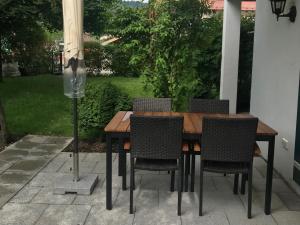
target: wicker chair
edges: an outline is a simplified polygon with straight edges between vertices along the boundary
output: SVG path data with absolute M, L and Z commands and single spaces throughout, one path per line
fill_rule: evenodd
M 171 110 L 171 98 L 135 98 L 133 101 L 133 111 L 136 112 L 170 112 Z M 120 146 L 120 150 L 119 159 L 119 176 L 123 175 L 122 176 L 122 189 L 125 190 L 126 188 L 126 169 L 123 168 L 126 168 L 126 154 L 130 149 L 130 140 L 121 140 Z
M 130 118 L 131 127 L 130 137 L 131 141 L 130 162 L 130 213 L 133 214 L 133 201 L 134 179 L 134 175 L 135 169 L 158 171 L 171 171 L 171 189 L 174 188 L 175 171 L 179 170 L 178 183 L 178 215 L 181 215 L 181 199 L 183 168 L 182 163 L 183 159 L 181 151 L 182 141 L 183 117 L 144 116 L 132 115 Z
M 133 100 L 133 111 L 138 112 L 138 111 L 143 112 L 149 111 L 150 112 L 170 112 L 171 110 L 171 98 L 137 98 Z
M 235 174 L 235 179 L 234 183 L 236 183 L 238 178 L 237 174 L 241 173 L 248 176 L 248 218 L 251 218 L 252 196 L 252 178 L 253 162 L 254 150 L 257 126 L 258 122 L 258 118 L 216 118 L 208 117 L 203 119 L 202 135 L 201 140 L 201 154 L 200 177 L 199 209 L 199 215 L 202 216 L 203 186 L 203 174 L 205 170 L 210 172 Z
M 205 113 L 212 113 L 229 114 L 229 100 L 206 99 L 205 99 L 190 99 L 189 106 L 189 112 L 194 112 L 194 113 L 198 112 Z M 189 190 L 188 189 L 188 176 L 190 169 L 190 159 L 189 154 L 192 154 L 191 173 L 191 192 L 195 191 L 194 190 L 195 166 L 195 154 L 200 154 L 200 150 L 196 151 L 193 150 L 198 149 L 200 148 L 199 143 L 190 143 L 191 149 L 186 155 L 185 170 L 185 191 Z

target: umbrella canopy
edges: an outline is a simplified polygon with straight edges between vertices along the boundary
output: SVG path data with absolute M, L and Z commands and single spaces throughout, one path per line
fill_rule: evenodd
M 65 95 L 71 98 L 79 98 L 84 96 L 84 89 L 86 76 L 86 72 L 84 62 L 83 32 L 83 0 L 62 0 L 63 6 L 64 35 L 64 55 L 65 59 L 64 80 L 64 91 Z

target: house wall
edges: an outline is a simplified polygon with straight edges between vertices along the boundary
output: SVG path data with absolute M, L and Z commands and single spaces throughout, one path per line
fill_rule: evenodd
M 297 111 L 299 83 L 300 61 L 300 15 L 299 13 L 295 23 L 291 23 L 288 18 L 280 18 L 278 23 L 274 14 L 272 14 L 270 2 L 271 1 L 257 1 L 255 29 L 253 69 L 251 96 L 251 114 L 258 116 L 263 121 L 278 131 L 279 135 L 276 137 L 274 166 L 277 170 L 286 180 L 292 184 L 295 140 Z M 297 6 L 298 12 L 300 11 L 300 1 L 287 0 L 286 12 L 293 3 Z M 267 145 L 260 143 L 264 157 L 267 157 Z M 288 150 L 284 149 L 282 142 L 282 138 L 288 139 Z M 300 186 L 295 185 L 296 189 L 300 190 Z

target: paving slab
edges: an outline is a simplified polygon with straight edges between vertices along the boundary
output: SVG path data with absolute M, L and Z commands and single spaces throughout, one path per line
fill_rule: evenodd
M 12 198 L 15 193 L 18 189 L 18 187 L 10 185 L 9 186 L 7 185 L 0 185 L 0 208 L 11 198 Z M 0 219 L 1 221 L 1 216 Z
M 253 192 L 252 201 L 252 212 L 253 216 L 261 214 L 263 211 L 264 213 L 265 197 L 265 193 L 263 192 Z M 284 203 L 281 200 L 276 193 L 272 193 L 272 200 L 271 207 L 272 213 L 277 211 L 288 210 L 288 209 Z M 247 193 L 244 195 L 240 195 L 241 198 L 244 204 L 245 209 L 247 209 L 248 200 L 248 196 Z
M 133 223 L 134 216 L 133 214 L 129 214 L 129 207 L 115 207 L 111 210 L 106 210 L 105 205 L 96 205 L 98 206 L 93 206 L 86 220 L 86 221 L 85 225 L 132 225 Z
M 37 225 L 83 225 L 85 222 L 87 216 L 91 208 L 90 206 L 84 205 L 50 205 L 43 213 L 36 224 Z
M 299 225 L 300 217 L 300 212 L 298 211 L 281 211 L 272 214 L 273 218 L 274 218 L 278 225 Z
M 11 170 L 28 171 L 35 171 L 41 169 L 42 166 L 46 164 L 48 160 L 47 159 L 39 158 L 37 159 L 21 160 L 17 162 L 12 166 L 8 169 L 11 171 Z
M 64 204 L 64 205 L 72 203 L 76 196 L 75 194 L 70 194 L 60 195 L 54 194 L 54 193 L 53 189 L 44 188 L 33 198 L 32 203 L 47 204 L 57 205 L 61 205 Z
M 30 203 L 33 198 L 39 193 L 41 189 L 40 187 L 36 187 L 26 186 L 15 195 L 10 201 L 12 203 L 22 203 L 22 204 L 26 203 Z
M 300 211 L 300 196 L 294 193 L 277 193 L 278 196 L 285 205 L 287 206 L 288 210 L 295 211 Z
M 12 163 L 5 161 L 0 160 L 0 171 L 4 171 L 8 169 L 9 167 L 13 165 Z
M 241 208 L 242 209 L 231 209 L 231 207 L 232 206 L 228 205 L 228 209 L 226 210 L 226 214 L 230 225 L 277 225 L 277 224 L 271 215 L 266 215 L 263 213 L 262 213 L 258 215 L 252 215 L 254 216 L 250 219 L 248 219 L 247 215 L 247 211 Z
M 137 209 L 137 211 L 135 214 L 133 225 L 181 225 L 181 219 L 177 214 L 177 210 L 172 210 L 165 208 L 156 208 L 151 210 L 145 209 Z
M 197 211 L 192 210 L 188 210 L 181 216 L 182 224 L 183 225 L 229 225 L 229 222 L 225 213 L 221 211 L 217 211 L 212 213 L 201 216 L 202 217 L 199 216 Z
M 43 212 L 47 207 L 47 205 L 37 204 L 23 204 L 7 203 L 0 211 L 1 225 L 34 225 L 39 218 Z
M 23 185 L 27 183 L 29 179 L 34 175 L 30 174 L 29 174 L 25 172 L 4 172 L 4 173 L 0 175 L 0 184 L 5 184 L 9 185 L 14 184 L 21 184 Z

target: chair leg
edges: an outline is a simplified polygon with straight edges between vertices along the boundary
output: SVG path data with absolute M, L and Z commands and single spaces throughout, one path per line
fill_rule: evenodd
M 191 170 L 191 189 L 190 187 L 191 192 L 194 192 L 195 174 L 195 154 L 192 154 Z
M 130 214 L 133 214 L 133 198 L 134 182 L 134 158 L 131 158 L 130 161 Z
M 173 192 L 174 192 L 174 188 L 175 178 L 175 171 L 171 171 L 171 180 L 170 191 Z
M 238 173 L 234 175 L 234 187 L 233 192 L 234 194 L 238 194 L 239 179 L 239 174 Z
M 186 157 L 185 168 L 185 182 L 184 191 L 187 192 L 188 190 L 189 173 L 190 171 L 190 153 L 187 153 L 185 157 Z
M 122 159 L 123 163 L 122 161 L 123 166 L 122 177 L 122 190 L 126 190 L 127 189 L 126 185 L 127 186 L 126 182 L 127 180 L 127 156 L 125 151 L 124 154 L 124 155 Z
M 252 208 L 252 168 L 253 170 L 252 166 L 252 164 L 249 170 L 248 177 L 248 217 L 249 219 L 253 216 L 251 214 Z
M 179 162 L 179 166 L 178 181 L 178 209 L 177 213 L 179 217 L 181 214 L 181 207 L 182 195 L 183 179 L 183 167 L 184 169 L 183 162 L 183 156 L 184 155 L 180 156 Z
M 246 174 L 242 174 L 241 189 L 241 194 L 244 195 L 245 193 L 246 182 L 247 176 Z
M 180 179 L 181 185 L 181 192 L 183 192 L 183 188 L 184 178 L 184 155 L 181 155 L 181 165 L 179 164 L 181 171 L 181 181 Z
M 203 212 L 203 167 L 204 169 L 203 161 L 201 161 L 200 170 L 200 180 L 199 195 L 199 216 L 202 216 L 203 215 L 202 210 Z
M 123 176 L 123 170 L 124 168 L 123 169 L 124 164 L 123 166 L 124 159 L 123 161 L 124 156 L 123 141 L 124 140 L 120 138 L 118 141 L 118 152 L 119 150 L 118 159 L 118 176 Z

